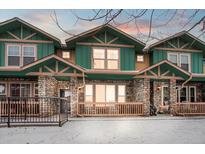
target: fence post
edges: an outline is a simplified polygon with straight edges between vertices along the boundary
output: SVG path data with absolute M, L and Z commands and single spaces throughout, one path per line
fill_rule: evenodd
M 58 105 L 59 103 L 59 110 L 58 108 L 59 116 L 59 127 L 62 127 L 61 118 L 61 102 L 60 98 L 56 98 L 57 100 Z
M 24 109 L 25 107 L 24 112 L 25 112 L 24 116 L 24 120 L 28 119 L 27 118 L 27 102 L 25 97 L 24 100 Z
M 10 126 L 10 97 L 8 97 L 8 111 L 7 109 L 8 115 L 8 122 L 7 123 L 9 128 Z

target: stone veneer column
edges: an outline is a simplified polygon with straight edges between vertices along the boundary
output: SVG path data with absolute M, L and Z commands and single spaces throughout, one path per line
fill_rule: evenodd
M 70 89 L 72 94 L 71 95 L 71 100 L 70 98 L 71 102 L 70 101 L 71 105 L 70 103 L 71 106 L 71 117 L 73 117 L 77 116 L 77 110 L 78 96 L 78 83 L 77 78 L 71 78 L 70 81 Z
M 157 109 L 157 113 L 160 109 L 160 108 L 162 101 L 162 82 L 160 81 L 153 81 L 153 100 L 154 104 Z
M 53 103 L 49 100 L 49 97 L 56 97 L 58 95 L 57 90 L 57 81 L 54 77 L 46 76 L 39 76 L 38 79 L 38 92 L 39 97 L 43 97 L 43 99 L 40 99 L 40 115 L 44 117 L 47 116 L 52 115 L 56 110 L 57 109 L 53 106 L 57 105 Z M 48 98 L 48 99 L 46 98 L 47 96 Z
M 177 99 L 177 95 L 176 86 L 176 80 L 174 79 L 170 79 L 169 85 L 170 97 L 170 102 L 171 104 L 176 103 Z
M 150 114 L 150 80 L 148 79 L 139 79 L 134 81 L 134 85 L 135 101 L 138 102 L 143 102 L 145 106 L 144 107 L 144 115 L 149 116 Z

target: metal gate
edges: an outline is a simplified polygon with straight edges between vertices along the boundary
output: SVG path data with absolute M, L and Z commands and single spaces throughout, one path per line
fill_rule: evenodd
M 23 126 L 27 125 L 31 126 L 46 125 L 56 125 L 61 126 L 66 122 L 68 121 L 68 116 L 70 113 L 70 99 L 65 98 L 51 97 L 0 97 L 0 126 L 4 126 L 6 125 L 9 127 L 13 125 L 18 126 L 23 125 Z

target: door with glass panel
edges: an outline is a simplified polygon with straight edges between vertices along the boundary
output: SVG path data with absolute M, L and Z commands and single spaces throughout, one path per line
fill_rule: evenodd
M 169 105 L 169 99 L 170 99 L 169 95 L 169 91 L 168 86 L 162 86 L 162 106 L 165 106 Z

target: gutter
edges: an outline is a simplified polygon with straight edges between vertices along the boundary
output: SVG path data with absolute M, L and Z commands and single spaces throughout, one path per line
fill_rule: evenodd
M 189 82 L 192 78 L 192 76 L 193 78 L 192 73 L 189 78 L 190 79 L 188 79 L 184 82 L 182 84 L 182 88 L 183 88 L 185 84 Z

